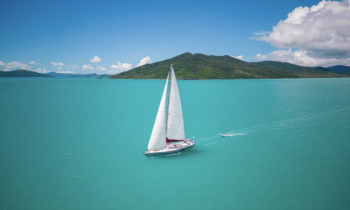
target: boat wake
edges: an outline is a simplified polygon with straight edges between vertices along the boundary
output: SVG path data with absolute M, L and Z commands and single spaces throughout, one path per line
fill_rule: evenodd
M 223 133 L 218 133 L 214 135 L 208 137 L 204 137 L 196 138 L 194 135 L 191 139 L 195 141 L 196 143 L 196 145 L 203 146 L 208 146 L 219 143 L 223 143 L 235 137 L 238 137 L 243 136 L 249 133 L 249 131 L 243 131 L 233 132 L 233 129 L 232 131 L 226 132 L 224 133 L 231 134 L 229 138 L 224 138 L 220 135 Z
M 246 135 L 246 132 L 242 132 L 238 133 L 232 133 L 232 136 L 242 136 Z M 230 134 L 231 134 L 231 133 L 230 132 Z
M 191 140 L 195 140 L 196 144 L 199 142 L 210 140 L 218 137 L 218 134 L 208 137 L 201 137 L 197 139 L 196 138 L 194 135 L 191 139 Z
M 281 119 L 277 121 L 273 122 L 269 122 L 255 125 L 250 127 L 243 128 L 239 130 L 235 129 L 227 132 L 218 133 L 207 137 L 199 137 L 193 136 L 191 139 L 195 140 L 197 146 L 208 146 L 219 143 L 223 143 L 228 142 L 232 140 L 237 140 L 238 137 L 246 136 L 246 135 L 263 133 L 270 132 L 274 132 L 289 129 L 295 129 L 299 128 L 301 124 L 305 124 L 305 122 L 310 122 L 308 123 L 315 126 L 319 123 L 324 121 L 319 119 L 326 118 L 330 115 L 334 115 L 342 113 L 350 110 L 350 105 L 345 107 L 341 107 L 333 111 L 328 111 L 320 113 L 311 115 L 295 116 L 297 117 L 291 118 Z M 221 137 L 221 134 L 231 134 L 227 137 Z M 340 122 L 342 119 L 340 116 Z

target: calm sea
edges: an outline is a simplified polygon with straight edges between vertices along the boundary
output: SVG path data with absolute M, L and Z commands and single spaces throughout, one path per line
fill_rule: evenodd
M 177 155 L 153 158 L 147 158 L 141 154 L 147 146 L 166 80 L 107 80 L 85 79 L 45 79 L 0 79 L 0 210 L 42 209 L 46 210 L 77 209 L 87 210 L 132 209 L 189 209 L 193 210 L 230 209 L 255 210 L 350 209 L 350 79 L 305 79 L 178 81 L 183 105 L 186 136 L 197 141 L 194 147 Z M 229 138 L 220 137 L 221 133 L 232 132 L 234 136 Z

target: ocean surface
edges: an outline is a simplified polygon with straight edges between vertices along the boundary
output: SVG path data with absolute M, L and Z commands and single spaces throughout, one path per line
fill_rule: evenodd
M 203 210 L 221 209 L 258 210 L 330 210 L 350 210 L 350 79 L 299 79 L 178 81 L 183 107 L 186 136 L 195 140 L 197 145 L 176 155 L 148 158 L 141 154 L 147 146 L 166 80 L 138 80 L 19 78 L 15 79 L 0 79 L 0 210 L 60 210 L 159 209 L 176 210 L 180 209 Z M 221 133 L 231 132 L 233 136 L 229 138 L 220 137 Z

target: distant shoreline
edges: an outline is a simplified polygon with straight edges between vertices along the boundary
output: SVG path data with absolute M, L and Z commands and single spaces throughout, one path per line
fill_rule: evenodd
M 350 77 L 318 77 L 312 78 L 314 77 L 310 77 L 306 78 L 247 78 L 227 79 L 178 79 L 178 81 L 214 81 L 241 80 L 289 80 L 308 79 L 350 79 Z M 0 77 L 0 80 L 5 80 L 10 79 L 8 80 L 19 79 L 40 79 L 45 80 L 43 79 L 58 80 L 96 80 L 96 78 L 92 78 L 74 77 Z M 161 81 L 166 80 L 166 78 L 162 79 L 152 79 L 132 78 L 116 78 L 115 80 L 161 80 Z M 104 79 L 102 80 L 113 80 L 115 79 L 111 79 L 108 78 Z
M 350 77 L 350 67 L 344 66 L 337 66 L 325 68 L 323 67 L 305 67 L 283 62 L 272 61 L 252 62 L 243 61 L 227 55 L 223 56 L 214 56 L 212 55 L 184 53 L 175 57 L 162 61 L 144 65 L 109 77 L 112 79 L 165 79 L 167 76 L 167 71 L 171 64 L 173 65 L 178 79 L 179 80 L 234 79 L 266 79 L 289 78 L 331 78 Z

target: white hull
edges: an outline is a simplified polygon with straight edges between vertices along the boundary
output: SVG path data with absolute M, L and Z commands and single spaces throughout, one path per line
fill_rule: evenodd
M 232 134 L 221 134 L 221 137 L 232 137 L 234 135 Z
M 163 149 L 159 150 L 149 150 L 143 153 L 145 156 L 150 157 L 156 156 L 167 155 L 175 153 L 177 153 L 190 147 L 194 145 L 196 143 L 193 141 L 188 141 L 187 143 L 183 142 L 167 145 L 167 147 Z

